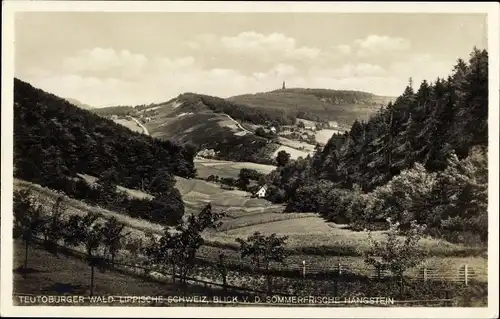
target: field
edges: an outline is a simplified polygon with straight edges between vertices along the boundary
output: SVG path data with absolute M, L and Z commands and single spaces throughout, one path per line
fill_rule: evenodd
M 128 128 L 133 131 L 141 133 L 143 132 L 143 130 L 136 122 L 131 119 L 117 119 L 113 121 Z
M 314 151 L 315 145 L 295 140 L 293 140 L 283 137 L 279 137 L 278 139 L 279 143 L 285 146 L 286 146 L 307 152 L 312 155 Z
M 323 129 L 321 130 L 316 132 L 315 138 L 317 142 L 324 145 L 325 144 L 326 144 L 333 134 L 337 134 L 342 132 L 338 130 L 328 129 Z
M 279 152 L 283 150 L 290 154 L 290 158 L 292 159 L 296 159 L 300 157 L 305 158 L 309 153 L 305 151 L 298 150 L 298 149 L 283 145 L 280 145 L 278 149 L 273 153 L 273 157 L 276 157 Z
M 210 159 L 195 159 L 194 161 L 197 172 L 198 178 L 204 179 L 211 175 L 216 175 L 220 177 L 231 178 L 237 178 L 241 169 L 243 168 L 254 169 L 263 174 L 267 174 L 274 170 L 276 166 L 260 164 L 248 162 L 238 162 L 226 161 Z
M 185 203 L 189 203 L 200 210 L 206 203 L 210 202 L 214 207 L 223 208 L 229 208 L 246 210 L 247 209 L 271 206 L 270 202 L 266 200 L 257 198 L 251 198 L 250 193 L 238 190 L 225 190 L 216 184 L 196 179 L 187 179 L 180 177 L 176 177 L 176 186 L 179 190 Z
M 134 197 L 141 199 L 147 198 L 148 199 L 153 199 L 151 198 L 155 197 L 149 194 L 138 190 L 126 188 L 121 186 L 117 186 L 117 190 L 120 191 L 127 193 L 129 196 Z M 97 180 L 97 178 L 93 176 L 85 174 L 77 174 L 77 175 L 91 185 L 95 183 Z

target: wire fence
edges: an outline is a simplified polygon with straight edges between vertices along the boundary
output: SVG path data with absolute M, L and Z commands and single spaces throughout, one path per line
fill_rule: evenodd
M 332 272 L 328 274 L 321 280 L 308 273 L 303 266 L 302 271 L 292 276 L 281 276 L 277 273 L 252 272 L 239 269 L 235 270 L 222 264 L 216 265 L 204 263 L 197 264 L 188 275 L 182 278 L 174 268 L 167 270 L 163 267 L 147 266 L 141 263 L 135 263 L 124 260 L 116 260 L 110 268 L 115 271 L 130 275 L 137 276 L 145 280 L 172 283 L 178 283 L 181 279 L 186 283 L 203 287 L 207 290 L 215 289 L 226 294 L 233 294 L 237 293 L 254 296 L 272 296 L 293 297 L 299 295 L 331 296 L 341 298 L 333 302 L 322 306 L 362 306 L 371 304 L 344 299 L 348 296 L 361 296 L 372 288 L 372 292 L 377 293 L 381 289 L 389 294 L 397 295 L 392 287 L 397 288 L 397 286 L 388 286 L 384 283 L 393 278 L 388 270 L 376 270 L 369 276 L 356 276 L 353 270 L 338 264 L 332 268 Z M 464 286 L 471 284 L 477 274 L 467 264 L 457 270 L 456 276 L 443 276 L 437 269 L 421 267 L 421 277 L 412 279 L 405 278 L 406 285 L 422 286 L 426 282 L 432 285 L 437 280 L 449 280 Z M 449 290 L 443 291 L 438 296 L 435 289 L 425 295 L 421 295 L 417 298 L 401 293 L 398 301 L 393 300 L 392 305 L 412 304 L 421 305 L 439 305 L 448 306 L 454 303 Z M 84 260 L 88 259 L 87 254 L 80 250 L 74 249 L 61 245 L 57 245 L 60 252 Z M 305 305 L 302 303 L 291 303 L 295 305 Z M 41 244 L 43 240 L 39 239 L 37 243 Z M 371 284 L 362 280 L 370 280 Z M 243 305 L 250 305 L 246 301 Z M 377 306 L 384 306 L 384 304 L 377 304 Z

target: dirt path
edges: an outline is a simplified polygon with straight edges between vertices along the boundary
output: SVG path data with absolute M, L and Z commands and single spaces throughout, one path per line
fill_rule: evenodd
M 223 114 L 225 115 L 231 120 L 242 130 L 250 134 L 254 134 L 254 133 L 244 128 L 240 123 L 235 120 L 230 116 L 227 114 Z
M 137 125 L 139 125 L 142 129 L 144 134 L 149 135 L 149 133 L 146 127 L 135 118 L 131 116 L 130 117 L 131 119 L 137 123 Z

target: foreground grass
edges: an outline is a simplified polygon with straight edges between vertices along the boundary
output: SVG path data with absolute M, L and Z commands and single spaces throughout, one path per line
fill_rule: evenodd
M 28 263 L 29 272 L 23 275 L 16 271 L 23 264 L 24 258 L 24 245 L 18 241 L 14 241 L 14 254 L 13 295 L 61 295 L 88 296 L 90 292 L 90 268 L 87 263 L 79 259 L 62 254 L 54 255 L 36 246 L 30 248 Z M 182 296 L 180 284 L 148 280 L 141 276 L 133 276 L 110 270 L 103 272 L 95 270 L 94 296 Z M 194 285 L 187 285 L 187 295 L 210 295 L 221 294 L 220 290 Z

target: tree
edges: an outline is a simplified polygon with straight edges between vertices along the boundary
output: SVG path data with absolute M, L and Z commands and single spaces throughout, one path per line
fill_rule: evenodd
M 42 230 L 46 221 L 45 217 L 45 213 L 42 206 L 40 204 L 35 207 L 34 199 L 30 190 L 26 189 L 22 189 L 14 192 L 14 229 L 13 233 L 15 238 L 20 238 L 24 241 L 25 249 L 24 263 L 22 268 L 25 272 L 28 268 L 28 250 L 33 240 Z
M 418 265 L 424 261 L 425 255 L 418 246 L 418 242 L 422 237 L 425 226 L 419 225 L 413 220 L 409 229 L 404 233 L 404 237 L 400 238 L 399 222 L 393 223 L 389 217 L 388 221 L 390 225 L 386 242 L 375 241 L 369 232 L 369 237 L 371 249 L 365 254 L 365 263 L 374 266 L 378 269 L 382 270 L 386 269 L 390 270 L 395 277 L 400 280 L 401 295 L 403 292 L 403 285 L 404 275 L 407 270 Z
M 166 227 L 163 236 L 157 241 L 155 240 L 149 247 L 148 255 L 152 257 L 160 266 L 164 268 L 171 263 L 174 273 L 177 266 L 181 282 L 185 289 L 186 279 L 193 268 L 195 264 L 196 254 L 199 248 L 205 243 L 202 234 L 206 229 L 217 228 L 221 226 L 221 219 L 225 214 L 221 212 L 213 212 L 210 202 L 202 210 L 198 215 L 192 214 L 181 223 L 172 231 Z
M 115 258 L 117 253 L 122 246 L 122 240 L 124 237 L 123 231 L 125 226 L 124 224 L 119 222 L 115 217 L 111 217 L 111 218 L 107 220 L 102 229 L 103 235 L 103 244 L 106 249 L 105 255 L 109 255 L 112 267 L 114 264 Z
M 175 181 L 171 175 L 166 172 L 161 172 L 156 176 L 155 176 L 151 182 L 148 187 L 148 191 L 152 194 L 155 195 L 159 195 L 164 193 L 168 193 L 175 185 Z
M 95 213 L 89 213 L 85 216 L 73 215 L 70 217 L 66 226 L 64 238 L 67 245 L 75 247 L 79 245 L 83 245 L 87 254 L 87 258 L 91 269 L 90 294 L 92 297 L 94 286 L 94 272 L 96 266 L 104 268 L 104 260 L 98 256 L 98 250 L 103 241 L 103 226 L 97 222 L 99 215 Z
M 240 189 L 246 191 L 250 183 L 250 176 L 248 173 L 248 169 L 244 169 L 244 168 L 240 170 L 240 171 L 237 182 Z
M 61 230 L 64 229 L 65 222 L 63 217 L 67 209 L 67 206 L 64 200 L 63 196 L 59 196 L 56 200 L 52 208 L 51 212 L 47 218 L 43 228 L 44 242 L 46 249 L 50 251 L 55 253 L 56 251 L 58 241 L 63 238 L 63 234 Z
M 438 229 L 449 233 L 446 235 L 452 235 L 458 232 L 460 236 L 467 235 L 472 235 L 478 237 L 480 242 L 486 243 L 488 235 L 488 161 L 486 148 L 480 147 L 475 147 L 471 149 L 469 156 L 461 160 L 454 154 L 449 157 L 447 169 L 440 173 L 435 187 L 438 192 L 438 205 L 435 205 L 433 222 Z
M 290 154 L 283 150 L 278 152 L 276 159 L 277 166 L 282 167 L 286 165 L 289 161 L 291 156 Z
M 303 121 L 298 121 L 297 123 L 297 127 L 303 129 L 305 129 L 305 125 Z
M 237 237 L 236 242 L 240 244 L 240 250 L 241 258 L 250 258 L 252 262 L 257 269 L 261 269 L 262 266 L 266 273 L 268 288 L 268 293 L 272 293 L 272 278 L 269 272 L 269 268 L 272 262 L 276 262 L 283 263 L 289 253 L 285 249 L 286 241 L 288 237 L 284 236 L 280 237 L 275 234 L 269 236 L 265 236 L 259 232 L 256 232 L 245 240 Z

